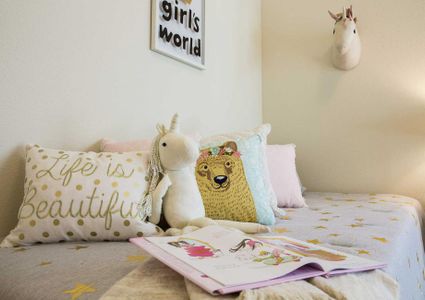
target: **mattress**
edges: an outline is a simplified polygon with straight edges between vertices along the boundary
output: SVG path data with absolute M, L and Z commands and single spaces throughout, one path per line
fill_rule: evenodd
M 387 263 L 385 271 L 398 281 L 400 285 L 401 299 L 425 299 L 425 286 L 424 253 L 421 232 L 422 225 L 421 218 L 423 213 L 418 201 L 407 197 L 394 195 L 315 193 L 306 193 L 305 197 L 309 208 L 287 209 L 287 215 L 281 218 L 273 228 L 272 234 L 285 235 Z M 83 299 L 97 299 L 117 281 L 147 260 L 148 255 L 138 248 L 128 242 L 105 242 L 103 243 L 68 243 L 37 245 L 29 247 L 0 249 L 0 299 Z
M 326 193 L 306 193 L 305 197 L 309 208 L 293 209 L 286 209 L 287 215 L 277 222 L 271 234 L 281 234 L 349 253 L 387 263 L 386 272 L 399 282 L 401 299 L 425 299 L 425 278 L 423 241 L 421 232 L 423 212 L 422 208 L 417 200 L 399 195 L 379 194 L 348 194 Z

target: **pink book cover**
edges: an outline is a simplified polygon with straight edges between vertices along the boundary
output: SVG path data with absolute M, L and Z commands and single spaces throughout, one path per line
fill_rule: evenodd
M 320 276 L 330 276 L 379 268 L 386 265 L 380 263 L 282 236 L 269 236 L 253 237 L 218 226 L 209 226 L 181 236 L 136 238 L 129 239 L 132 243 L 142 248 L 150 254 L 211 294 L 225 294 L 297 280 Z

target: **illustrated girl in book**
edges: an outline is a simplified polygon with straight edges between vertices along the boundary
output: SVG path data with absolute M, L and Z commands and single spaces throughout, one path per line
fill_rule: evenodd
M 255 249 L 257 245 L 261 246 L 264 244 L 260 242 L 255 240 L 249 239 L 244 239 L 234 247 L 228 250 L 233 253 L 234 253 L 242 249 L 248 249 L 253 250 Z
M 289 254 L 284 252 L 284 251 L 277 249 L 273 249 L 273 251 L 272 252 L 264 251 L 260 251 L 258 257 L 254 258 L 253 262 L 261 262 L 267 265 L 279 265 L 284 263 L 293 262 L 297 262 L 301 260 L 301 257 Z
M 277 249 L 270 250 L 268 251 L 264 250 L 262 242 L 250 239 L 244 239 L 235 246 L 228 251 L 234 253 L 238 253 L 237 255 L 238 260 L 247 261 L 260 262 L 269 265 L 278 265 L 289 262 L 300 261 L 301 257 L 287 253 L 281 250 Z M 240 250 L 245 250 L 249 251 L 248 253 Z
M 168 242 L 168 244 L 175 247 L 184 249 L 185 250 L 187 255 L 191 257 L 202 258 L 216 257 L 222 252 L 218 249 L 216 249 L 207 243 L 199 240 L 179 239 L 179 240 L 172 242 Z

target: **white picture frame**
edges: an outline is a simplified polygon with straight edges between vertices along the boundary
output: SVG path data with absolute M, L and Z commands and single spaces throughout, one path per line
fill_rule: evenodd
M 203 70 L 205 69 L 205 0 L 151 0 L 151 36 L 150 49 L 156 52 L 197 68 Z

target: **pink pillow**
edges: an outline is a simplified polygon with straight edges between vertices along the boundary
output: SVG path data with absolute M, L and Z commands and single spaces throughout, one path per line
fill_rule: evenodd
M 100 151 L 105 152 L 120 152 L 143 151 L 151 151 L 151 145 L 152 139 L 145 139 L 133 140 L 122 142 L 117 141 L 110 139 L 105 138 L 101 140 L 100 147 Z M 197 142 L 201 141 L 200 140 L 200 134 L 189 134 L 188 136 L 192 138 Z
M 119 142 L 109 139 L 102 139 L 101 142 L 100 146 L 100 150 L 104 152 L 120 152 L 143 151 L 149 151 L 150 149 L 151 144 L 151 140 L 146 139 L 142 140 L 134 140 L 123 142 Z
M 302 189 L 296 169 L 295 158 L 296 156 L 294 144 L 289 144 L 287 145 L 267 145 L 266 150 L 269 172 L 271 183 L 277 198 L 278 206 L 281 207 L 290 207 L 297 208 L 307 206 L 302 195 Z

